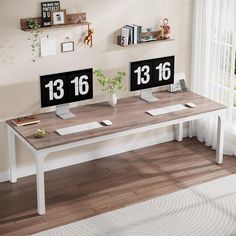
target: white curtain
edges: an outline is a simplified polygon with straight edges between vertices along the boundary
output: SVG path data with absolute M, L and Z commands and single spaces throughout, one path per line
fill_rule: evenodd
M 234 117 L 236 101 L 236 87 L 235 70 L 236 22 L 236 0 L 194 0 L 193 31 L 192 67 L 191 84 L 191 90 L 197 93 L 223 104 L 227 106 L 224 153 L 235 155 L 236 153 L 236 133 L 234 127 L 236 127 L 236 116 Z M 216 142 L 216 122 L 215 118 L 210 117 L 200 121 L 194 122 L 194 133 L 197 137 L 199 141 L 204 142 L 208 146 L 212 146 L 215 150 Z

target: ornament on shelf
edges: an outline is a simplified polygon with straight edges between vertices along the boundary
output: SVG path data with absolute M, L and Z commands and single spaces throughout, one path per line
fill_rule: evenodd
M 152 29 L 153 28 L 148 28 L 146 29 L 147 31 L 147 35 L 146 33 L 145 40 L 149 41 L 147 40 L 153 40 Z
M 164 18 L 162 22 L 163 22 L 163 25 L 159 26 L 161 27 L 161 34 L 160 39 L 169 39 L 170 30 L 170 26 L 168 24 L 168 19 L 166 18 Z
M 84 44 L 89 45 L 87 46 L 92 47 L 92 38 L 94 31 L 94 30 L 89 28 L 88 30 L 88 34 L 89 35 L 85 36 L 84 40 Z

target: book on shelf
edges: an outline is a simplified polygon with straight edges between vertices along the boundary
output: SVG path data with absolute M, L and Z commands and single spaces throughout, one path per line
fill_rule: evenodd
M 134 27 L 131 25 L 126 25 L 125 27 L 129 28 L 129 45 L 132 44 L 134 44 Z
M 137 29 L 136 34 L 137 32 L 137 43 L 140 43 L 142 38 L 142 26 L 134 25 Z
M 38 116 L 32 115 L 29 116 L 21 117 L 14 119 L 12 119 L 12 122 L 17 126 L 21 126 L 33 124 L 39 123 L 41 121 L 36 117 Z
M 137 25 L 133 25 L 135 24 L 131 25 L 125 25 L 122 29 L 120 43 L 123 46 L 125 46 L 133 44 L 137 44 L 141 42 L 142 27 Z
M 122 28 L 121 41 L 121 45 L 126 46 L 129 44 L 129 28 L 125 27 Z
M 137 44 L 138 42 L 138 26 L 137 25 L 133 25 L 133 44 Z

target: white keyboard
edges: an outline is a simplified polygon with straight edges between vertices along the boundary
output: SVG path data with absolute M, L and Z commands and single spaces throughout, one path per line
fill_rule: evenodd
M 156 116 L 169 113 L 178 111 L 186 109 L 188 109 L 187 107 L 182 104 L 176 104 L 178 105 L 174 105 L 166 107 L 150 110 L 147 111 L 147 113 L 153 116 Z
M 67 127 L 59 129 L 56 130 L 57 133 L 62 136 L 66 135 L 80 132 L 89 130 L 94 129 L 105 127 L 103 126 L 98 122 L 92 122 L 90 123 L 86 123 L 78 125 Z

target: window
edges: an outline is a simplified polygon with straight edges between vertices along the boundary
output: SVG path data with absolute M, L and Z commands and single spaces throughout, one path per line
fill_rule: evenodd
M 219 97 L 219 101 L 223 101 L 225 105 L 233 107 L 232 108 L 229 115 L 231 116 L 234 115 L 236 121 L 236 56 L 235 49 L 236 41 L 234 33 L 229 31 L 224 30 L 224 31 L 215 30 L 214 41 L 213 48 L 214 46 L 215 58 L 214 56 L 212 63 L 216 63 L 214 67 L 217 71 L 213 72 L 213 81 L 215 81 L 215 92 L 217 93 L 217 97 Z

